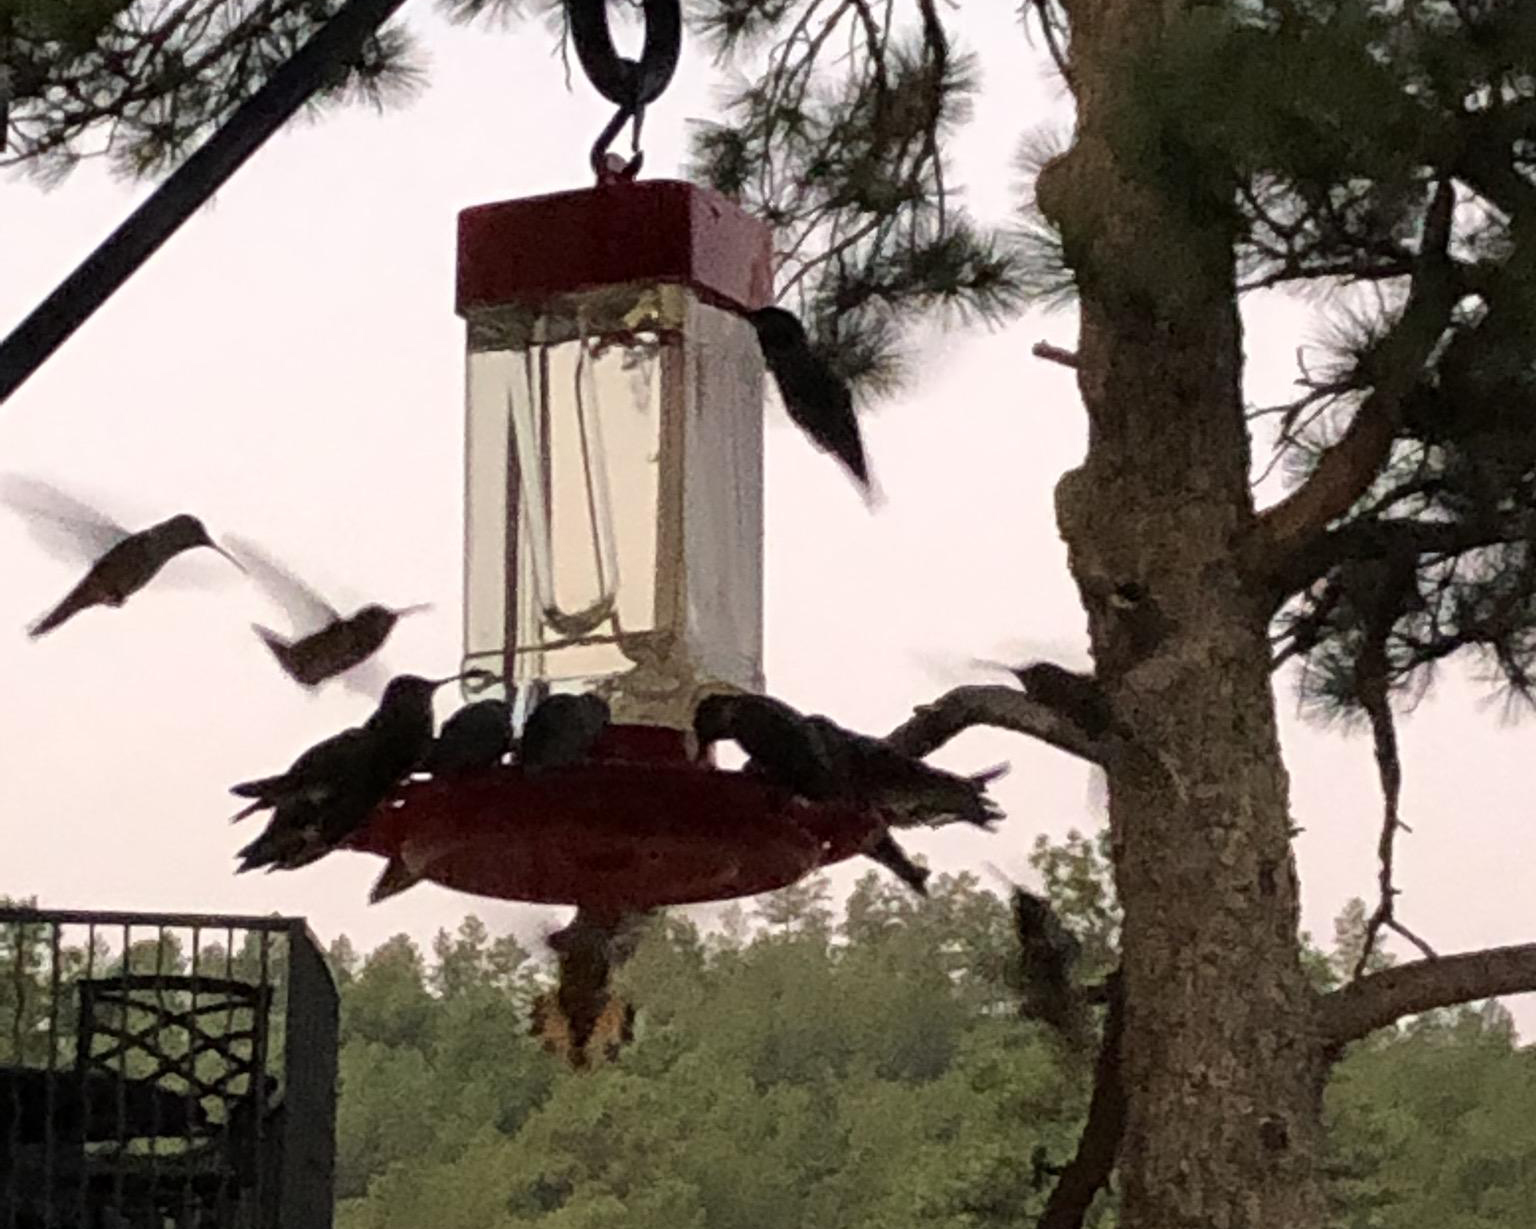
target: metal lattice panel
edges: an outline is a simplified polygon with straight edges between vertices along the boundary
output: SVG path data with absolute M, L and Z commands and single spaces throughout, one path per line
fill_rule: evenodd
M 0 1229 L 330 1229 L 337 1001 L 333 982 L 307 929 L 297 920 L 0 909 Z

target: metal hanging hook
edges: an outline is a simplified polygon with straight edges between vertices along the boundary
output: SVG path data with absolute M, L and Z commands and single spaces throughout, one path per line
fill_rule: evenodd
M 618 111 L 601 133 L 591 152 L 591 164 L 600 181 L 615 178 L 632 179 L 644 160 L 638 144 L 646 106 L 660 96 L 672 78 L 680 56 L 682 28 L 681 0 L 640 0 L 645 22 L 645 39 L 639 62 L 618 55 L 608 25 L 607 0 L 565 0 L 567 19 L 582 69 L 601 95 L 618 106 Z M 631 160 L 618 172 L 609 170 L 605 159 L 609 146 L 630 119 L 634 124 Z

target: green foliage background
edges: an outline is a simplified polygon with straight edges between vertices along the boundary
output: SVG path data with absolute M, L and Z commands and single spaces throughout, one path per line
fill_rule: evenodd
M 361 957 L 343 936 L 328 949 L 342 1004 L 336 1188 L 339 1229 L 772 1229 L 795 1224 L 840 1229 L 985 1229 L 1034 1223 L 1058 1167 L 1073 1155 L 1089 1096 L 1089 1066 L 1040 1025 L 1018 1018 L 1008 902 L 970 874 L 935 876 L 927 901 L 871 871 L 836 913 L 824 878 L 729 907 L 708 934 L 683 917 L 662 916 L 618 975 L 618 989 L 641 1007 L 636 1040 L 615 1063 L 573 1074 L 528 1036 L 529 1006 L 552 981 L 551 961 L 468 916 L 424 951 L 402 934 Z M 1328 1177 L 1336 1229 L 1527 1229 L 1535 1202 L 1536 1047 L 1520 1047 L 1507 1010 L 1494 1003 L 1424 1015 L 1353 1046 L 1330 1083 Z M 1094 982 L 1117 964 L 1118 919 L 1102 840 L 1073 835 L 1061 846 L 1038 840 L 1031 861 L 1051 900 L 1082 941 L 1081 979 Z M 0 926 L 0 1062 L 46 1063 L 49 948 L 44 926 Z M 58 1020 L 73 1020 L 72 980 L 88 971 L 188 972 L 193 954 L 172 936 L 116 950 L 61 945 Z M 274 983 L 281 999 L 287 968 L 280 949 L 247 932 L 243 940 L 197 948 L 199 972 Z M 1308 943 L 1303 954 L 1318 989 L 1330 988 L 1357 963 L 1367 911 L 1355 900 L 1341 913 L 1328 951 Z M 1089 1229 L 1113 1229 L 1114 1190 L 1099 1198 Z M 67 1025 L 56 1064 L 71 1062 Z M 286 1037 L 272 1039 L 279 1068 Z
M 1032 1223 L 1051 1188 L 1046 1166 L 1070 1159 L 1088 1100 L 1088 1078 L 1038 1025 L 1018 1019 L 1005 980 L 1010 944 L 1006 901 L 972 876 L 937 876 L 927 902 L 871 872 L 836 915 L 819 880 L 727 911 L 722 928 L 707 934 L 676 916 L 657 924 L 622 975 L 623 990 L 642 1006 L 637 1040 L 616 1065 L 570 1074 L 526 1036 L 526 1004 L 548 978 L 547 966 L 509 938 L 493 939 L 474 916 L 437 938 L 429 957 L 401 935 L 360 960 L 343 939 L 331 951 L 343 990 L 337 1229 L 776 1229 L 789 1224 L 845 1229 L 979 1229 Z M 1529 1124 L 1536 1115 L 1536 1049 L 1520 1048 L 1506 1010 L 1493 1004 L 1423 1016 L 1353 1047 L 1330 1086 L 1330 1188 L 1340 1229 L 1513 1229 L 1529 1225 L 1536 1189 Z M 1083 938 L 1090 978 L 1113 962 L 1118 922 L 1097 844 L 1076 838 L 1064 846 L 1039 845 L 1034 862 L 1068 921 Z M 1330 951 L 1308 946 L 1308 963 L 1323 986 L 1353 966 L 1365 915 L 1358 901 L 1343 913 Z M 1091 1225 L 1115 1225 L 1113 1195 L 1099 1199 Z

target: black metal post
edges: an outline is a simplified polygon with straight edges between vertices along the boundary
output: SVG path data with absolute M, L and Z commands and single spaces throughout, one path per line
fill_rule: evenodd
M 88 318 L 310 98 L 336 66 L 357 55 L 367 38 L 401 6 L 405 0 L 351 0 L 250 98 L 0 344 L 0 404 L 7 400 Z

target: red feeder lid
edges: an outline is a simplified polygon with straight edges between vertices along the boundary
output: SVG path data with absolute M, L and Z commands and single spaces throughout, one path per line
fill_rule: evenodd
M 471 207 L 460 212 L 456 307 L 461 316 L 476 308 L 540 300 L 595 287 L 641 281 L 683 284 L 721 305 L 747 311 L 772 302 L 772 233 L 768 226 L 717 192 L 679 180 L 609 182 L 592 188 Z
M 857 855 L 882 826 L 878 816 L 851 808 L 807 804 L 789 798 L 754 776 L 677 761 L 662 748 L 663 757 L 642 763 L 637 739 L 614 738 L 620 757 L 528 776 L 517 765 L 451 780 L 411 783 L 350 842 L 352 848 L 403 861 L 416 876 L 459 891 L 501 899 L 580 906 L 618 912 L 747 896 L 788 886 L 815 869 Z

